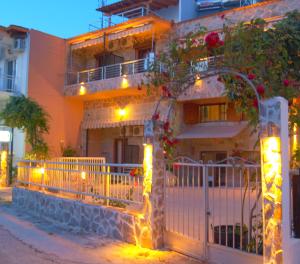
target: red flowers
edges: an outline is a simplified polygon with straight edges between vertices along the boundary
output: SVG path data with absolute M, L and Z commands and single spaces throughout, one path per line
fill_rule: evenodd
M 263 96 L 265 92 L 265 87 L 261 84 L 257 86 L 256 89 L 259 95 Z
M 208 34 L 205 38 L 205 42 L 208 48 L 210 49 L 218 47 L 224 45 L 224 42 L 221 40 L 220 39 L 219 34 L 216 32 L 212 32 Z
M 253 100 L 253 107 L 257 109 L 258 109 L 258 99 L 256 98 L 254 99 Z
M 172 96 L 169 90 L 166 86 L 162 86 L 161 88 L 162 90 L 163 96 L 167 97 L 171 97 Z
M 219 17 L 222 19 L 226 18 L 225 17 L 225 14 L 223 14 Z
M 256 77 L 256 75 L 252 73 L 248 74 L 248 79 L 250 80 L 254 80 Z
M 290 81 L 287 79 L 286 78 L 283 82 L 284 86 L 287 87 L 290 85 Z
M 170 125 L 168 121 L 164 123 L 163 128 L 166 133 L 169 129 Z
M 156 113 L 152 116 L 152 120 L 155 121 L 157 121 L 160 117 L 160 113 L 158 112 Z
M 217 79 L 217 81 L 223 83 L 223 78 L 219 76 Z
M 170 76 L 168 72 L 162 72 L 163 77 L 165 78 L 169 78 Z
M 137 176 L 138 172 L 138 169 L 136 168 L 132 169 L 130 172 L 130 176 L 134 177 Z

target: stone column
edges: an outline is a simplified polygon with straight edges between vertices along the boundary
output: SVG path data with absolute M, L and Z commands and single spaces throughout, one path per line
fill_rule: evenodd
M 288 261 L 283 261 L 283 250 L 287 245 L 283 243 L 285 236 L 289 236 L 290 230 L 289 231 L 290 223 L 283 220 L 290 214 L 289 209 L 289 194 L 283 195 L 285 193 L 289 193 L 288 189 L 289 175 L 289 153 L 288 149 L 289 145 L 288 130 L 288 103 L 284 98 L 276 97 L 263 102 L 261 106 L 260 120 L 262 129 L 261 138 L 261 163 L 262 177 L 263 217 L 264 263 L 275 264 L 288 263 Z
M 163 150 L 160 144 L 159 135 L 159 131 L 155 131 L 153 146 L 153 170 L 152 191 L 150 196 L 150 200 L 152 207 L 151 222 L 152 234 L 152 238 L 153 248 L 159 248 L 163 247 L 164 239 L 163 234 L 164 236 L 165 212 L 165 188 L 164 184 L 165 176 L 165 168 L 166 164 L 165 163 Z
M 159 130 L 153 131 L 153 124 L 150 125 L 152 131 L 149 136 L 145 131 L 145 137 L 147 141 L 145 144 L 144 159 L 144 207 L 140 225 L 141 232 L 140 239 L 140 245 L 144 247 L 155 249 L 163 247 L 164 241 L 164 225 L 165 221 L 164 214 L 164 196 L 165 192 L 164 186 L 165 168 L 165 164 L 163 150 L 161 147 L 159 138 L 160 134 Z

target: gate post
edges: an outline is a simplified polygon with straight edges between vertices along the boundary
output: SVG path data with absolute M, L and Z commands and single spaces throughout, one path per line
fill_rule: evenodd
M 284 238 L 290 233 L 289 229 L 289 223 L 285 221 L 290 213 L 289 210 L 289 188 L 288 184 L 289 180 L 289 146 L 288 123 L 288 101 L 281 97 L 276 97 L 262 102 L 261 107 L 260 119 L 261 129 L 261 160 L 262 182 L 263 236 L 264 263 L 282 264 L 286 254 L 283 254 L 283 249 L 285 250 L 286 246 Z M 284 263 L 288 263 L 286 259 Z
M 159 131 L 153 131 L 153 123 L 149 121 L 145 123 L 145 134 L 144 134 L 146 141 L 144 145 L 144 161 L 143 165 L 144 169 L 144 187 L 143 194 L 144 198 L 143 219 L 141 220 L 142 224 L 141 233 L 140 244 L 144 247 L 155 249 L 163 247 L 164 239 L 164 198 L 165 191 L 164 187 L 165 165 L 164 155 L 163 150 L 160 144 L 159 136 Z M 144 226 L 146 222 L 148 226 Z

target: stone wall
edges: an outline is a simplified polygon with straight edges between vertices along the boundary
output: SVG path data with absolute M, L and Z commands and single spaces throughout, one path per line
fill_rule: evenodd
M 94 205 L 86 204 L 79 201 L 71 200 L 44 194 L 40 192 L 15 187 L 13 190 L 13 205 L 19 210 L 24 210 L 33 215 L 49 221 L 64 228 L 71 229 L 76 232 L 91 233 L 124 241 L 129 243 L 136 244 L 138 243 L 137 238 L 140 232 L 139 223 L 139 219 L 135 216 L 115 209 Z
M 159 97 L 155 96 L 150 96 L 143 94 L 144 95 L 128 96 L 121 96 L 97 100 L 86 101 L 84 104 L 84 110 L 83 129 L 92 129 L 110 127 L 117 127 L 129 125 L 144 125 L 144 121 L 151 120 L 157 106 Z M 164 101 L 159 105 L 158 111 L 161 113 L 161 119 L 165 120 L 168 104 L 168 102 Z M 126 115 L 121 118 L 120 119 L 119 112 L 120 107 L 126 111 Z
M 249 6 L 240 8 L 233 9 L 220 13 L 209 15 L 186 21 L 176 24 L 175 29 L 176 33 L 181 36 L 185 36 L 187 33 L 192 32 L 199 29 L 200 25 L 207 28 L 210 31 L 215 30 L 222 29 L 224 21 L 221 16 L 221 14 L 224 14 L 226 18 L 232 23 L 236 23 L 244 21 L 249 21 L 256 18 L 273 18 L 282 16 L 288 12 L 292 11 L 296 9 L 300 10 L 300 4 L 299 0 L 272 0 L 270 1 L 264 2 Z

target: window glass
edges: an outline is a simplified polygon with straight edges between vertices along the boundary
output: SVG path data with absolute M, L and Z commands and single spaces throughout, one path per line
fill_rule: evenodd
M 201 105 L 200 108 L 200 122 L 206 122 L 223 121 L 227 120 L 227 105 L 225 104 L 215 104 L 213 105 Z

